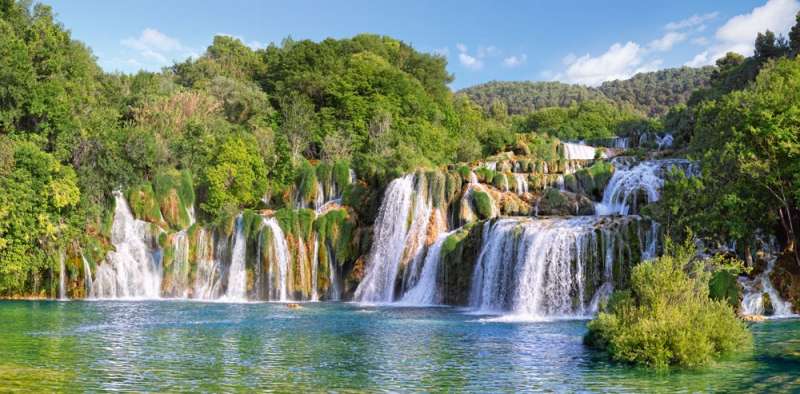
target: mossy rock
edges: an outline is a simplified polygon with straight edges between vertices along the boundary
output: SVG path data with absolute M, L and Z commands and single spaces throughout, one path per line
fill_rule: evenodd
M 472 195 L 472 199 L 476 212 L 481 219 L 487 219 L 492 217 L 493 209 L 493 202 L 491 198 L 488 193 L 481 191 L 473 190 Z
M 148 181 L 134 187 L 129 190 L 127 199 L 133 215 L 138 219 L 153 223 L 160 224 L 164 223 L 161 217 L 160 207 L 152 186 Z
M 488 184 L 492 184 L 494 178 L 497 174 L 497 172 L 493 170 L 483 167 L 479 167 L 475 172 L 477 177 L 480 182 Z
M 477 222 L 466 225 L 460 230 L 450 235 L 443 243 L 441 252 L 442 258 L 441 264 L 442 268 L 440 280 L 444 294 L 443 303 L 450 305 L 468 305 L 469 295 L 474 268 L 481 250 L 483 227 L 488 222 Z
M 501 191 L 506 191 L 509 186 L 508 178 L 505 173 L 497 173 L 494 177 L 492 183 L 492 185 L 496 188 Z
M 565 189 L 573 193 L 577 193 L 580 191 L 576 177 L 572 174 L 568 174 L 564 176 L 564 185 Z

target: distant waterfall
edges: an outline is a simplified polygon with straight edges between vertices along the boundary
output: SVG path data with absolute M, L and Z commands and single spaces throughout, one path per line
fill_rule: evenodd
M 744 315 L 765 315 L 764 294 L 768 295 L 774 311 L 772 316 L 779 317 L 784 317 L 793 316 L 791 303 L 782 299 L 777 291 L 773 286 L 769 277 L 774 267 L 776 260 L 775 256 L 768 261 L 766 269 L 753 279 L 740 279 L 739 283 L 743 286 L 743 297 L 741 303 L 741 313 Z
M 403 295 L 401 302 L 405 304 L 422 306 L 429 305 L 436 305 L 441 303 L 441 295 L 438 288 L 438 273 L 440 264 L 442 247 L 447 238 L 457 230 L 440 234 L 428 250 L 424 262 L 421 275 L 419 279 L 414 286 Z
M 473 274 L 469 304 L 476 310 L 489 313 L 510 313 L 536 319 L 543 318 L 584 316 L 596 311 L 598 301 L 593 300 L 596 293 L 602 291 L 607 295 L 613 287 L 612 270 L 614 265 L 633 258 L 641 253 L 633 254 L 623 246 L 625 242 L 623 229 L 630 223 L 637 223 L 641 220 L 637 217 L 622 219 L 630 222 L 615 224 L 599 217 L 576 217 L 570 218 L 536 219 L 501 219 L 484 227 L 483 244 Z
M 115 209 L 111 235 L 111 240 L 115 250 L 109 252 L 105 264 L 98 265 L 91 293 L 91 298 L 159 298 L 162 275 L 160 263 L 155 257 L 146 240 L 149 236 L 150 223 L 134 219 L 128 204 L 120 192 L 115 192 Z
M 618 166 L 604 192 L 602 202 L 595 205 L 597 215 L 626 215 L 638 212 L 640 200 L 644 199 L 645 204 L 657 201 L 660 197 L 660 190 L 664 183 L 664 178 L 668 170 L 674 166 L 688 172 L 689 164 L 688 160 L 674 159 L 662 160 L 644 161 L 631 167 L 623 163 L 617 163 Z
M 246 258 L 246 240 L 244 232 L 242 215 L 236 218 L 236 225 L 231 262 L 228 273 L 228 281 L 227 290 L 224 297 L 228 300 L 239 301 L 243 301 L 247 299 L 246 286 L 247 277 L 245 260 Z
M 165 273 L 164 277 L 169 279 L 163 291 L 164 295 L 169 297 L 182 298 L 188 297 L 189 291 L 189 276 L 190 272 L 189 253 L 189 240 L 186 230 L 182 230 L 172 235 L 172 256 L 173 256 L 169 273 Z
M 522 195 L 528 193 L 529 189 L 528 181 L 527 180 L 528 174 L 514 173 L 515 187 L 515 194 Z

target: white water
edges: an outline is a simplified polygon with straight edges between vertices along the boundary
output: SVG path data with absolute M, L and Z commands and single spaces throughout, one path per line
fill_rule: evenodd
M 483 244 L 473 275 L 469 305 L 480 313 L 510 313 L 520 318 L 536 320 L 542 319 L 583 317 L 595 312 L 602 297 L 607 296 L 613 288 L 611 281 L 612 265 L 619 256 L 614 246 L 615 231 L 598 217 L 573 217 L 535 220 L 514 218 L 502 219 L 484 227 Z M 593 263 L 592 272 L 603 272 L 602 284 L 594 294 L 587 294 L 585 273 L 589 263 Z M 599 242 L 606 243 L 606 256 L 599 256 Z M 598 238 L 596 228 L 609 229 Z
M 631 167 L 617 161 L 618 166 L 604 191 L 602 202 L 595 204 L 595 208 L 598 215 L 626 215 L 638 212 L 638 202 L 639 196 L 644 195 L 646 203 L 656 202 L 660 197 L 660 190 L 664 183 L 664 177 L 669 168 L 676 166 L 685 170 L 688 166 L 689 162 L 685 160 L 675 159 L 644 161 Z
M 566 143 L 566 141 L 563 145 L 564 151 L 564 155 L 565 159 L 570 160 L 594 160 L 596 156 L 596 149 L 593 147 L 587 145 L 571 143 Z
M 767 294 L 775 312 L 770 317 L 788 317 L 793 316 L 791 303 L 782 299 L 777 291 L 773 286 L 769 277 L 774 267 L 777 258 L 772 257 L 768 262 L 766 269 L 760 274 L 752 279 L 742 278 L 738 281 L 742 286 L 744 294 L 741 304 L 741 313 L 744 315 L 765 315 L 765 309 L 762 295 Z
M 185 298 L 189 296 L 189 275 L 190 271 L 189 256 L 189 242 L 186 230 L 181 230 L 173 235 L 172 241 L 173 245 L 173 256 L 171 274 L 172 283 L 171 284 L 171 291 L 168 295 L 172 297 Z
M 115 250 L 108 253 L 105 263 L 98 265 L 91 293 L 91 298 L 143 298 L 152 299 L 160 297 L 160 288 L 162 276 L 160 261 L 156 261 L 152 251 L 148 246 L 146 239 L 149 235 L 150 223 L 134 219 L 129 207 L 121 193 L 115 192 L 115 212 L 111 235 L 111 240 Z
M 81 255 L 83 265 L 84 273 L 84 283 L 86 290 L 86 294 L 89 295 L 93 286 L 93 281 L 92 277 L 91 268 L 85 256 Z
M 277 277 L 275 277 L 271 268 L 270 272 L 273 279 L 277 279 L 277 287 L 273 287 L 273 280 L 269 281 L 270 288 L 269 290 L 270 298 L 279 301 L 289 301 L 289 296 L 288 292 L 289 268 L 290 258 L 288 245 L 284 234 L 278 222 L 275 218 L 269 218 L 264 221 L 265 226 L 271 230 L 272 235 L 271 239 L 272 243 L 271 247 L 274 259 L 272 267 L 277 268 Z
M 228 273 L 228 279 L 227 290 L 225 295 L 225 299 L 231 301 L 246 301 L 247 297 L 246 292 L 246 266 L 245 262 L 246 256 L 246 241 L 244 233 L 242 215 L 236 218 L 236 227 L 231 258 L 231 262 Z
M 515 194 L 522 195 L 528 193 L 529 189 L 528 180 L 527 182 L 528 174 L 520 174 L 514 173 L 515 185 Z
M 199 229 L 196 252 L 197 256 L 197 269 L 194 286 L 193 298 L 204 300 L 212 300 L 218 298 L 220 293 L 221 277 L 219 260 L 215 255 L 214 240 L 212 234 L 204 229 Z
M 366 260 L 366 273 L 355 292 L 355 300 L 363 302 L 391 302 L 394 297 L 395 282 L 405 247 L 406 236 L 408 232 L 407 219 L 411 208 L 414 180 L 414 175 L 407 175 L 391 182 L 387 188 L 374 227 L 373 244 Z
M 428 249 L 421 274 L 419 279 L 414 286 L 404 294 L 401 300 L 403 304 L 419 306 L 437 305 L 441 303 L 442 299 L 439 289 L 437 279 L 441 257 L 441 250 L 443 245 L 447 238 L 457 230 L 440 234 L 432 245 Z
M 68 298 L 66 292 L 66 276 L 65 257 L 63 253 L 61 253 L 59 259 L 59 300 L 67 300 Z

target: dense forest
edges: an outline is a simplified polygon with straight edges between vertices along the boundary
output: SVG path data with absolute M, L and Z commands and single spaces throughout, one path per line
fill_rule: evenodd
M 494 81 L 460 90 L 485 109 L 490 109 L 495 100 L 504 103 L 511 114 L 526 114 L 543 108 L 554 107 L 567 107 L 589 101 L 601 101 L 615 104 L 621 108 L 626 108 L 647 116 L 655 117 L 663 115 L 673 106 L 686 103 L 694 90 L 706 87 L 713 71 L 713 67 L 694 68 L 683 67 L 635 74 L 631 79 L 608 81 L 597 87 L 591 87 L 554 82 L 502 82 Z

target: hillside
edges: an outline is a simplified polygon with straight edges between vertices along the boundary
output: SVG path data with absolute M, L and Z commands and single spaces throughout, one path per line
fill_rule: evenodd
M 619 104 L 630 104 L 641 113 L 651 116 L 657 116 L 665 114 L 671 106 L 687 102 L 692 91 L 706 87 L 714 67 L 699 68 L 682 67 L 637 74 L 630 79 L 605 82 L 598 87 L 591 87 L 554 82 L 506 82 L 494 81 L 467 88 L 460 91 L 487 110 L 494 100 L 498 99 L 506 104 L 510 114 L 523 114 L 547 107 L 562 107 L 591 100 L 609 101 Z

